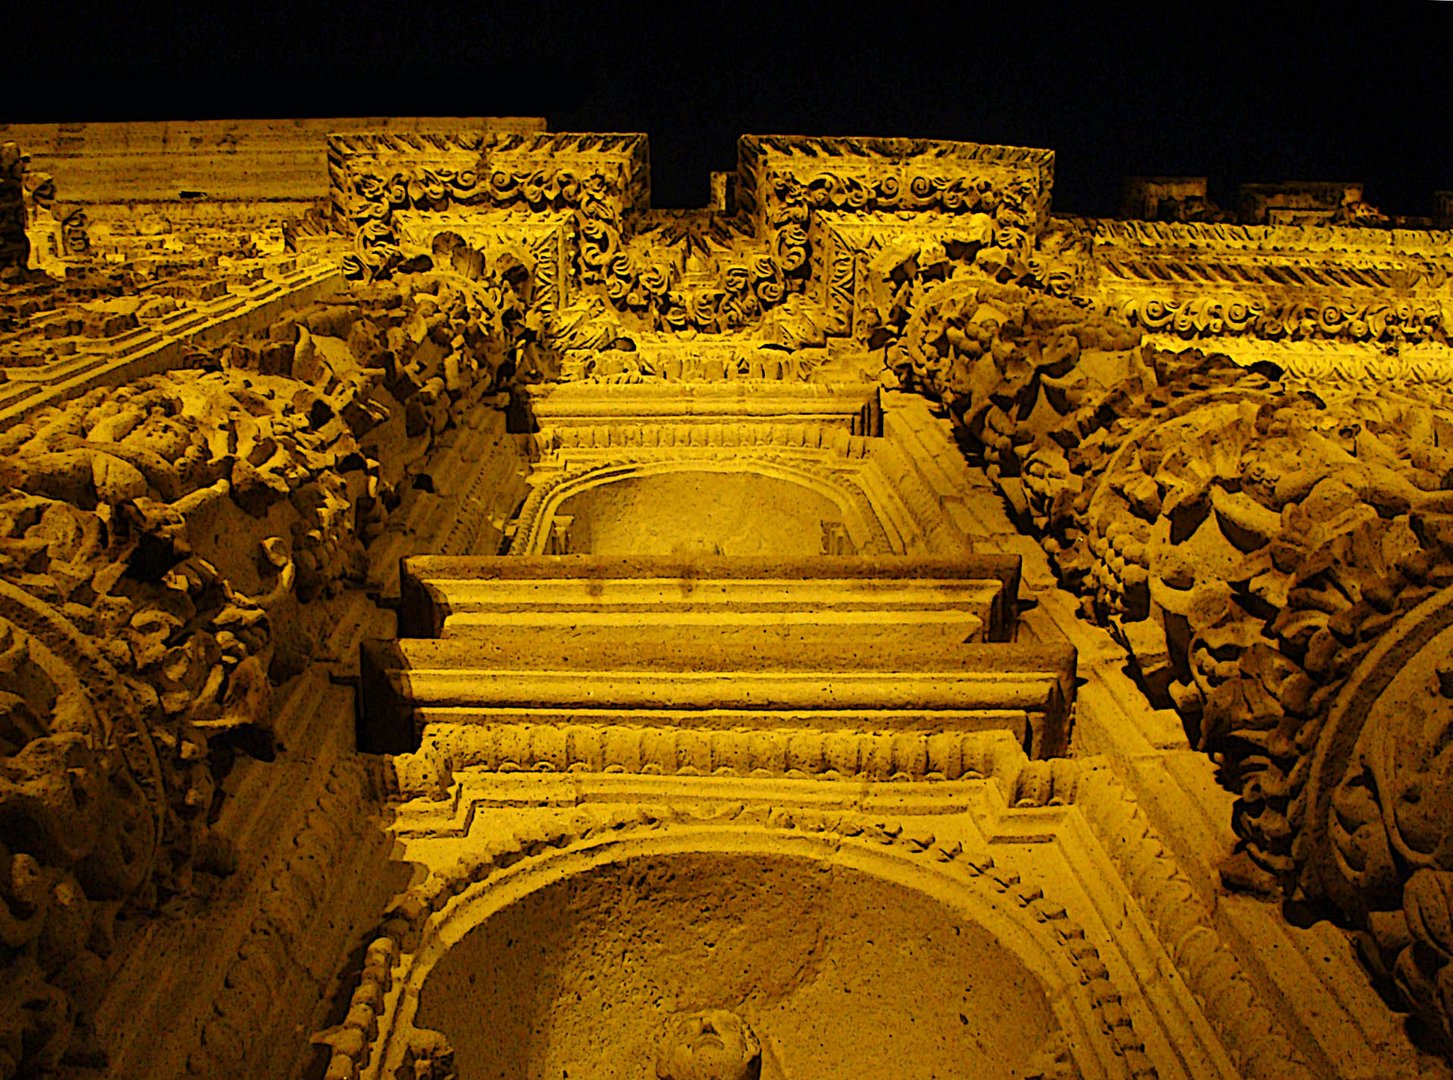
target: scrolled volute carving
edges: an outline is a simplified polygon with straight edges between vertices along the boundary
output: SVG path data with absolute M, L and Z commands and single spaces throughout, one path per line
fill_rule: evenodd
M 661 1080 L 758 1080 L 761 1073 L 761 1047 L 758 1037 L 748 1024 L 733 1012 L 723 1009 L 712 1009 L 699 1012 L 677 1014 L 670 1019 L 662 1036 L 655 1063 L 655 1076 Z
M 584 235 L 585 259 L 608 261 L 607 253 L 619 237 L 619 210 L 624 194 L 619 173 L 559 164 L 523 166 L 511 163 L 493 165 L 483 158 L 473 167 L 455 167 L 423 162 L 387 175 L 363 167 L 350 177 L 348 214 L 354 226 L 355 252 L 344 259 L 344 275 L 352 279 L 378 280 L 388 277 L 403 260 L 394 214 L 402 211 L 436 213 L 460 207 L 483 206 L 497 209 L 524 208 L 533 212 L 566 211 L 574 214 Z
M 1127 321 L 1148 331 L 1171 334 L 1186 340 L 1235 336 L 1252 336 L 1273 341 L 1299 341 L 1308 340 L 1368 343 L 1390 346 L 1428 342 L 1448 344 L 1447 323 L 1442 305 L 1438 300 L 1338 301 L 1263 300 L 1256 296 L 1199 296 L 1185 301 L 1152 297 L 1131 299 L 1122 308 Z
M 0 1075 L 10 1077 L 29 1069 L 97 1063 L 88 1040 L 74 1038 L 79 1009 L 76 990 L 93 988 L 112 938 L 112 924 L 118 910 L 148 885 L 162 839 L 157 821 L 166 819 L 166 753 L 125 754 L 118 742 L 127 720 L 113 711 L 129 702 L 121 688 L 99 695 L 92 690 L 117 675 L 102 662 L 93 667 L 76 651 L 55 616 L 48 622 L 26 619 L 17 597 L 6 593 L 6 610 L 37 629 L 33 634 L 8 617 L 0 618 L 0 827 L 6 839 L 0 843 L 0 962 L 5 970 L 0 997 Z
M 883 251 L 869 266 L 877 337 L 900 384 L 944 401 L 1010 504 L 1050 551 L 1062 581 L 1081 594 L 1084 614 L 1108 626 L 1125 647 L 1154 702 L 1178 707 L 1196 744 L 1221 762 L 1223 779 L 1238 793 L 1232 820 L 1252 869 L 1235 868 L 1234 878 L 1332 905 L 1355 927 L 1366 964 L 1444 1046 L 1453 1044 L 1453 827 L 1453 737 L 1453 668 L 1420 659 L 1426 670 L 1356 707 L 1367 723 L 1349 722 L 1339 700 L 1365 693 L 1366 670 L 1397 670 L 1411 661 L 1386 651 L 1438 589 L 1453 585 L 1453 467 L 1441 392 L 1307 388 L 1286 380 L 1271 364 L 1244 369 L 1222 357 L 1144 347 L 1135 322 L 1046 295 L 1033 277 L 987 281 L 910 243 Z M 1251 332 L 1265 311 L 1207 302 L 1152 310 L 1154 325 L 1191 334 Z M 1317 333 L 1398 334 L 1418 317 L 1396 309 L 1387 323 L 1327 304 L 1304 313 Z M 1423 649 L 1442 663 L 1447 644 Z
M 1253 860 L 1289 889 L 1316 891 L 1305 872 L 1318 844 L 1309 831 L 1308 774 L 1332 701 L 1359 661 L 1400 616 L 1449 578 L 1449 465 L 1435 401 L 1381 392 L 1376 398 L 1350 390 L 1317 396 L 1281 381 L 1275 368 L 1243 369 L 1223 358 L 1142 347 L 1136 327 L 1042 292 L 1030 278 L 985 281 L 911 242 L 882 252 L 869 266 L 878 338 L 900 383 L 944 401 L 1011 505 L 1045 542 L 1064 581 L 1083 595 L 1085 613 L 1108 626 L 1128 648 L 1153 699 L 1179 708 L 1202 749 L 1217 755 L 1238 798 L 1233 822 Z M 1254 311 L 1201 308 L 1222 330 L 1250 324 Z M 1364 874 L 1342 898 L 1401 891 Z M 1321 312 L 1322 326 L 1341 326 L 1346 312 Z M 1397 860 L 1372 853 L 1370 867 Z
M 744 232 L 739 220 L 714 212 L 662 211 L 657 218 L 633 217 L 626 222 L 585 220 L 579 224 L 578 275 L 582 285 L 598 289 L 629 330 L 653 333 L 732 335 L 759 328 L 764 315 L 804 289 L 810 274 L 807 233 L 801 224 L 786 225 L 766 245 Z M 805 223 L 807 210 L 799 206 L 795 213 Z

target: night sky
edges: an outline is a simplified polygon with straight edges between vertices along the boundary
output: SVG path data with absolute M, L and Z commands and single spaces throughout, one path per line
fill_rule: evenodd
M 1235 185 L 1246 180 L 1321 179 L 1366 181 L 1368 199 L 1390 213 L 1429 214 L 1433 190 L 1453 187 L 1453 0 L 1383 0 L 1351 16 L 1331 2 L 1105 4 L 1016 2 L 943 6 L 880 1 L 873 19 L 858 4 L 753 9 L 740 4 L 686 5 L 666 19 L 624 5 L 404 3 L 359 4 L 194 6 L 151 17 L 119 4 L 47 23 L 36 8 L 8 52 L 0 120 L 180 119 L 374 115 L 546 115 L 552 130 L 647 131 L 650 140 L 656 206 L 701 205 L 710 169 L 732 169 L 739 133 L 910 135 L 1045 147 L 1057 151 L 1055 208 L 1065 213 L 1112 213 L 1125 174 L 1210 175 L 1213 199 L 1233 206 Z

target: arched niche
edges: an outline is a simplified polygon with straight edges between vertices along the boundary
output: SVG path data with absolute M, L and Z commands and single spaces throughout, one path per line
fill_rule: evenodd
M 512 550 L 522 554 L 676 555 L 687 554 L 811 556 L 825 554 L 887 553 L 895 549 L 862 494 L 806 471 L 779 464 L 751 461 L 730 463 L 698 460 L 618 464 L 560 478 L 535 493 L 521 512 L 521 531 Z
M 1038 890 L 1016 892 L 970 860 L 826 833 L 734 827 L 725 823 L 605 830 L 584 845 L 552 840 L 439 901 L 403 960 L 365 1075 L 390 1076 L 423 1045 L 447 1047 L 458 1078 L 578 1076 L 601 1080 L 648 1077 L 673 1018 L 706 1010 L 727 1010 L 750 1025 L 763 1045 L 762 1079 L 824 1080 L 850 1075 L 1018 1077 L 1130 1075 L 1103 1043 L 1101 1002 L 1118 998 L 1095 986 L 1069 944 L 1084 937 Z
M 445 1034 L 455 1049 L 460 1078 L 589 1076 L 601 1080 L 637 1080 L 656 1055 L 663 1036 L 663 1019 L 675 1013 L 727 1009 L 749 1022 L 773 1061 L 763 1073 L 799 1077 L 972 1075 L 987 1078 L 1019 1076 L 1056 1027 L 1042 983 L 985 928 L 922 893 L 853 868 L 785 856 L 690 852 L 612 862 L 554 881 L 501 910 L 469 932 L 438 962 L 422 990 L 418 1023 Z

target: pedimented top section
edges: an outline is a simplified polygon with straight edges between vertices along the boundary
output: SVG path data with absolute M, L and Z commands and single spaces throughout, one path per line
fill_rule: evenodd
M 453 133 L 405 132 L 338 134 L 329 136 L 330 196 L 339 219 L 357 218 L 363 208 L 385 196 L 397 203 L 406 195 L 413 208 L 442 210 L 451 205 L 526 206 L 532 209 L 590 206 L 592 195 L 603 198 L 616 211 L 649 209 L 649 166 L 645 134 L 552 133 L 489 129 Z M 967 142 L 900 138 L 772 136 L 747 135 L 740 138 L 734 208 L 767 223 L 771 204 L 805 202 L 809 208 L 855 212 L 888 211 L 997 212 L 1006 202 L 1029 232 L 1037 232 L 1049 215 L 1054 155 L 1049 150 Z M 357 184 L 373 168 L 383 183 L 401 179 L 405 191 Z
M 478 130 L 446 134 L 402 132 L 330 135 L 328 145 L 330 198 L 338 220 L 362 227 L 371 222 L 385 222 L 394 210 L 443 211 L 460 207 L 531 210 L 580 210 L 589 217 L 616 218 L 626 209 L 650 205 L 646 137 L 642 134 L 585 134 Z
M 336 135 L 329 139 L 330 188 L 336 222 L 354 234 L 354 251 L 342 261 L 347 277 L 372 280 L 433 265 L 477 280 L 496 276 L 523 299 L 536 340 L 559 360 L 559 377 L 628 382 L 662 375 L 661 342 L 676 354 L 682 336 L 751 342 L 747 353 L 733 347 L 707 361 L 746 374 L 760 367 L 750 348 L 806 355 L 809 368 L 847 350 L 862 355 L 882 314 L 870 309 L 891 290 L 888 281 L 922 244 L 932 249 L 925 261 L 942 264 L 945 250 L 989 279 L 1017 279 L 1043 272 L 1034 250 L 1049 217 L 1054 155 L 1046 150 L 908 139 L 747 136 L 740 141 L 738 172 L 706 209 L 651 211 L 644 135 L 531 134 L 479 131 L 454 134 Z
M 1054 156 L 1050 150 L 977 143 L 901 138 L 770 136 L 747 135 L 739 140 L 737 186 L 733 194 L 736 208 L 768 226 L 795 207 L 849 213 L 986 213 L 1030 242 L 1046 224 L 1050 211 Z

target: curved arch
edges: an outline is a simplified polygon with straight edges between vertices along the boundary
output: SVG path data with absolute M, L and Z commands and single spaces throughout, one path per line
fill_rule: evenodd
M 1432 662 L 1446 657 L 1453 624 L 1453 588 L 1444 588 L 1412 609 L 1377 640 L 1337 693 L 1314 748 L 1303 793 L 1303 845 L 1299 853 L 1305 862 L 1304 881 L 1319 889 L 1349 911 L 1357 911 L 1366 901 L 1336 872 L 1334 847 L 1328 833 L 1333 795 L 1355 757 L 1358 742 L 1368 724 L 1377 722 L 1379 711 L 1404 711 L 1407 693 L 1417 694 L 1416 686 L 1432 672 Z
M 363 1076 L 384 1078 L 401 1066 L 422 1029 L 415 1026 L 424 985 L 448 952 L 497 914 L 537 892 L 576 875 L 635 860 L 705 854 L 798 860 L 843 868 L 916 893 L 986 932 L 1043 987 L 1047 1008 L 1074 1057 L 1079 1076 L 1092 1077 L 1129 1076 L 1127 1064 L 1102 1033 L 1110 1026 L 1101 1012 L 1106 1000 L 1120 1000 L 1119 992 L 1094 984 L 1110 980 L 1093 947 L 1085 946 L 1083 932 L 1035 886 L 1020 885 L 1018 875 L 995 870 L 992 859 L 963 857 L 958 849 L 927 848 L 893 835 L 857 836 L 829 828 L 799 828 L 789 819 L 785 824 L 747 825 L 737 818 L 660 820 L 649 815 L 635 827 L 576 823 L 565 835 L 525 840 L 519 852 L 495 852 L 478 867 L 457 869 L 463 878 L 425 903 L 424 916 L 393 974 L 391 991 L 379 1011 L 377 1036 Z
M 760 458 L 676 457 L 616 462 L 562 475 L 532 492 L 520 510 L 518 531 L 510 552 L 527 555 L 543 554 L 554 518 L 565 501 L 590 490 L 624 480 L 686 472 L 745 473 L 771 478 L 802 487 L 828 500 L 842 513 L 844 525 L 858 552 L 903 554 L 903 539 L 891 537 L 863 491 L 856 495 L 838 482 L 813 471 L 778 460 Z

